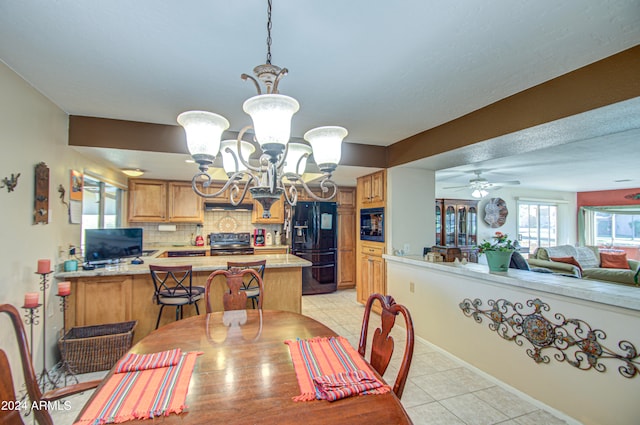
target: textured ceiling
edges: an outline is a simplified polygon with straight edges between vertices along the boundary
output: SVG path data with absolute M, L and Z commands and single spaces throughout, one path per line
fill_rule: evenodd
M 307 130 L 320 125 L 339 124 L 349 129 L 348 142 L 387 145 L 461 116 L 503 98 L 636 45 L 640 43 L 640 1 L 569 0 L 565 1 L 444 1 L 402 0 L 390 3 L 355 0 L 346 2 L 337 0 L 313 1 L 274 0 L 272 62 L 291 70 L 280 86 L 281 92 L 298 98 L 302 108 L 293 118 L 292 135 L 299 138 Z M 175 125 L 175 117 L 184 110 L 206 109 L 227 117 L 235 131 L 250 123 L 249 117 L 241 111 L 242 101 L 255 94 L 253 86 L 239 78 L 266 59 L 266 1 L 195 0 L 176 2 L 151 0 L 69 1 L 1 0 L 0 5 L 0 59 L 67 113 Z M 113 164 L 123 167 L 139 166 L 168 179 L 171 167 L 157 168 L 148 154 L 92 152 L 103 157 L 120 158 Z M 346 180 L 366 170 L 351 169 L 341 171 Z

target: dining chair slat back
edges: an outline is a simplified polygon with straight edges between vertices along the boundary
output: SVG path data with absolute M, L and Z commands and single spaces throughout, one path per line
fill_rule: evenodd
M 206 310 L 208 314 L 213 312 L 210 297 L 212 284 L 217 276 L 222 276 L 225 280 L 227 288 L 224 291 L 222 303 L 225 311 L 234 310 L 246 310 L 248 298 L 246 291 L 242 290 L 246 274 L 249 275 L 256 281 L 259 291 L 259 296 L 257 302 L 257 307 L 260 311 L 263 305 L 264 293 L 263 281 L 259 274 L 252 268 L 243 269 L 233 268 L 230 270 L 217 270 L 210 274 L 205 285 L 205 290 Z
M 252 308 L 256 309 L 260 295 L 260 289 L 256 278 L 253 274 L 248 274 L 244 277 L 241 290 L 245 291 L 245 292 L 252 303 Z M 231 270 L 233 268 L 245 269 L 250 268 L 254 269 L 259 275 L 262 280 L 264 286 L 264 273 L 266 265 L 266 260 L 257 260 L 259 261 L 237 262 L 227 261 L 227 270 Z
M 411 316 L 407 308 L 402 305 L 396 303 L 392 296 L 375 293 L 368 298 L 365 308 L 358 352 L 364 357 L 366 352 L 370 315 L 373 305 L 376 300 L 380 302 L 382 309 L 380 317 L 381 321 L 381 327 L 376 329 L 371 340 L 371 350 L 369 362 L 374 369 L 382 376 L 385 372 L 390 362 L 394 349 L 394 339 L 390 334 L 396 322 L 396 318 L 400 313 L 404 317 L 406 333 L 406 341 L 401 364 L 393 388 L 394 393 L 401 398 L 407 379 L 412 359 L 414 347 L 414 329 Z

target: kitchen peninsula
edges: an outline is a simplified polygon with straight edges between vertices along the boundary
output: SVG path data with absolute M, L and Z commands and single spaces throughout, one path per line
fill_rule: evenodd
M 134 337 L 134 343 L 154 330 L 159 307 L 153 300 L 154 288 L 149 272 L 149 265 L 193 265 L 193 286 L 204 286 L 208 277 L 213 271 L 226 268 L 227 261 L 248 261 L 267 259 L 264 276 L 265 290 L 264 309 L 291 311 L 297 313 L 301 313 L 302 279 L 302 268 L 311 266 L 310 262 L 290 254 L 264 254 L 228 256 L 165 257 L 166 249 L 177 250 L 173 247 L 168 249 L 156 248 L 153 255 L 142 257 L 145 264 L 133 264 L 129 261 L 92 270 L 82 270 L 71 272 L 61 272 L 53 275 L 58 281 L 67 280 L 71 282 L 71 294 L 67 300 L 66 329 L 76 326 L 83 326 L 127 321 L 134 320 L 138 321 Z M 218 311 L 222 310 L 222 283 L 214 281 L 211 299 L 214 310 Z M 160 326 L 175 320 L 175 309 L 165 307 Z M 197 314 L 195 308 L 191 306 L 184 311 L 185 317 Z M 201 315 L 205 310 L 205 304 L 202 300 L 199 304 Z

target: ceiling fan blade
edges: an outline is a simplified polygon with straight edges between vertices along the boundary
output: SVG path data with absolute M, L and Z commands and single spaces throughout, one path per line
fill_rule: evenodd
M 467 185 L 463 185 L 465 186 L 457 186 L 449 187 L 445 187 L 441 188 L 444 190 L 453 189 L 461 189 L 470 187 Z
M 502 185 L 520 185 L 520 181 L 516 180 L 512 180 L 514 181 L 509 181 L 497 182 L 497 184 Z

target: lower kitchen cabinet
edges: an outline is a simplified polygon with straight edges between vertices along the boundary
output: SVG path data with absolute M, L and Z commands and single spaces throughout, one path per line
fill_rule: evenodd
M 386 296 L 386 280 L 385 263 L 382 257 L 384 253 L 384 244 L 371 242 L 362 242 L 358 260 L 359 266 L 359 276 L 357 288 L 357 301 L 364 304 L 366 303 L 369 296 L 374 293 L 379 293 Z M 374 311 L 381 312 L 377 304 L 374 307 Z

